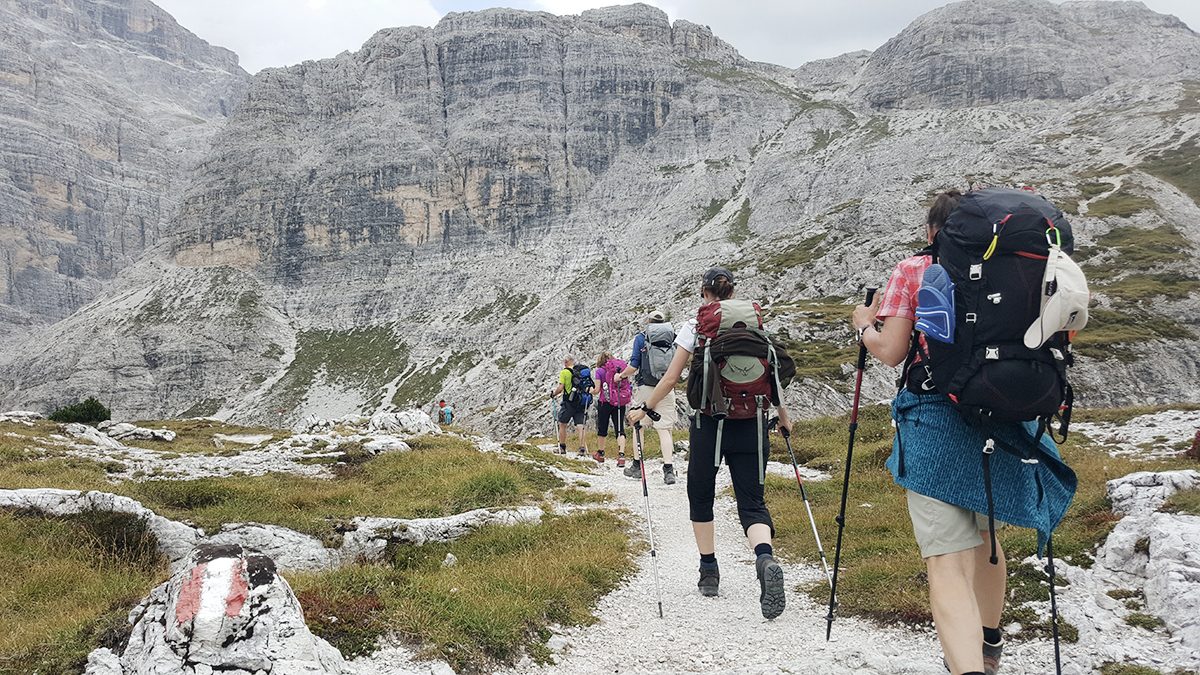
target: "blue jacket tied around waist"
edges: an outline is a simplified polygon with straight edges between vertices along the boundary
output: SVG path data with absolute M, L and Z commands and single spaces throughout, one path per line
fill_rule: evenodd
M 998 520 L 1018 526 L 1037 529 L 1039 555 L 1050 534 L 1065 515 L 1077 487 L 1077 475 L 1061 460 L 1056 445 L 1046 433 L 1035 448 L 1032 442 L 1037 427 L 1033 422 L 997 424 L 987 430 L 968 425 L 945 396 L 940 394 L 920 395 L 902 389 L 893 402 L 892 413 L 897 429 L 892 452 L 886 464 L 898 485 L 917 493 L 979 513 L 987 513 L 982 460 L 983 449 L 988 438 L 995 438 L 998 443 L 990 462 L 995 515 Z M 1025 460 L 999 448 L 1003 443 L 1029 453 L 1035 461 Z

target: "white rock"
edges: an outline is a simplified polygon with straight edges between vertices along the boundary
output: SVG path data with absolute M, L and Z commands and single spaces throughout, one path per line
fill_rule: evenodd
M 405 452 L 410 450 L 410 446 L 401 439 L 391 436 L 382 436 L 374 439 L 363 444 L 364 449 L 373 454 L 379 454 L 385 452 Z
M 27 426 L 32 426 L 34 421 L 46 418 L 40 413 L 29 411 L 15 410 L 2 413 L 0 413 L 0 423 L 6 422 L 17 423 Z
M 294 594 L 269 557 L 246 554 L 240 547 L 204 545 L 188 558 L 186 566 L 152 592 L 131 614 L 133 629 L 129 643 L 120 658 L 120 671 L 96 671 L 132 674 L 201 672 L 201 666 L 211 671 L 343 674 L 352 672 L 336 649 L 310 632 Z M 99 664 L 111 663 L 102 653 L 96 658 Z
M 102 448 L 108 448 L 117 449 L 125 447 L 120 442 L 101 432 L 96 428 L 78 423 L 67 423 L 64 428 L 67 434 L 90 445 L 98 446 Z
M 457 565 L 458 561 L 457 557 L 452 553 L 447 553 L 445 558 L 442 563 L 442 567 L 452 567 Z
M 398 542 L 420 545 L 432 541 L 442 542 L 451 541 L 486 525 L 509 525 L 540 522 L 543 512 L 537 506 L 527 506 L 511 509 L 496 510 L 479 509 L 441 518 L 407 519 L 369 517 L 357 517 L 352 520 L 356 528 L 344 534 L 340 554 L 349 560 L 361 558 L 369 560 L 379 559 L 389 543 Z
M 170 442 L 176 438 L 176 432 L 165 429 L 150 429 L 141 427 L 128 423 L 107 424 L 103 426 L 96 427 L 111 437 L 118 440 L 156 440 Z
M 279 526 L 255 523 L 234 523 L 224 525 L 219 532 L 207 541 L 212 544 L 240 545 L 249 553 L 258 553 L 272 558 L 281 570 L 317 570 L 337 566 L 340 557 L 337 551 L 326 548 L 321 541 L 312 536 Z
M 372 431 L 396 432 L 412 435 L 428 433 L 439 433 L 440 430 L 427 413 L 414 409 L 395 412 L 378 412 L 370 418 L 367 428 Z

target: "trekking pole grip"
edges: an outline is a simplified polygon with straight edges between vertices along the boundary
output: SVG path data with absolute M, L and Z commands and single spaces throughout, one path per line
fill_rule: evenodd
M 861 371 L 865 368 L 867 352 L 865 345 L 860 340 L 860 346 L 856 368 L 859 373 L 861 378 Z M 867 287 L 866 292 L 864 306 L 870 306 L 873 302 L 874 297 L 878 289 L 874 287 Z

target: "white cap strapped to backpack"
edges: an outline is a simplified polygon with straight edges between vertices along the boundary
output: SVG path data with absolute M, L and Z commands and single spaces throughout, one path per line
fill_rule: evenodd
M 1039 316 L 1028 328 L 1024 337 L 1024 345 L 1031 349 L 1038 349 L 1054 334 L 1061 331 L 1077 331 L 1087 325 L 1090 294 L 1085 276 L 1079 265 L 1057 246 L 1051 246 L 1042 283 L 1041 308 Z

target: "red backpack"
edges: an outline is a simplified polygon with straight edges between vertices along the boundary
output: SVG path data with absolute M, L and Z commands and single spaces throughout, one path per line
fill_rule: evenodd
M 697 315 L 697 342 L 687 386 L 689 404 L 694 408 L 719 419 L 750 419 L 764 414 L 771 405 L 779 403 L 780 390 L 795 374 L 794 363 L 784 350 L 773 343 L 764 330 L 760 305 L 748 301 L 731 299 L 702 305 Z

